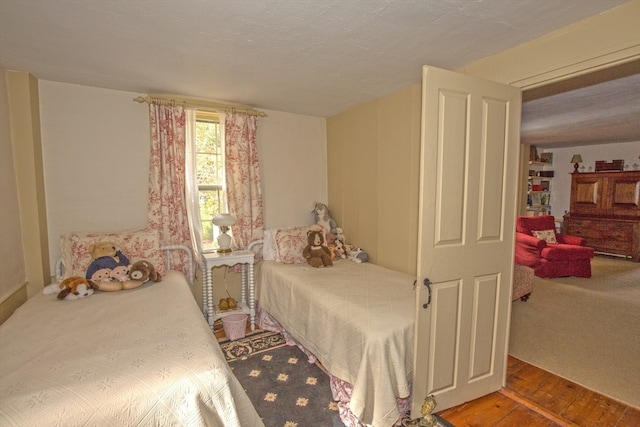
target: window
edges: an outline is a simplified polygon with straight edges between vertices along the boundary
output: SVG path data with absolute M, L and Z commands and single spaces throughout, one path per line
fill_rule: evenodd
M 225 211 L 224 186 L 224 146 L 221 140 L 219 117 L 217 113 L 198 111 L 196 115 L 196 171 L 199 195 L 200 214 L 202 230 L 202 244 L 203 250 L 210 250 L 217 246 L 216 241 L 218 230 L 212 223 L 213 216 Z

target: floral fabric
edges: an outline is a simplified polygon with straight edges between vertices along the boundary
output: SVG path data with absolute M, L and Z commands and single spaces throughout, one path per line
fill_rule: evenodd
M 151 228 L 159 231 L 161 245 L 185 245 L 193 251 L 193 247 L 187 214 L 185 163 L 186 145 L 186 114 L 184 108 L 162 105 L 150 104 L 151 148 L 149 179 L 148 223 Z M 168 264 L 187 275 L 189 270 L 187 254 L 179 253 L 169 255 Z
M 544 240 L 548 243 L 550 243 L 554 244 L 558 243 L 556 238 L 555 231 L 556 230 L 541 230 L 539 231 L 532 231 L 532 233 L 535 237 L 539 239 Z
M 275 235 L 275 239 L 276 255 L 275 260 L 284 264 L 305 263 L 306 261 L 303 255 L 303 249 L 308 245 L 307 233 L 312 227 L 299 227 L 295 228 L 278 230 Z
M 225 115 L 224 125 L 225 137 L 225 170 L 229 213 L 236 219 L 236 223 L 231 227 L 236 247 L 244 249 L 253 241 L 262 239 L 264 219 L 260 171 L 256 138 L 257 126 L 257 117 L 243 114 L 230 113 Z

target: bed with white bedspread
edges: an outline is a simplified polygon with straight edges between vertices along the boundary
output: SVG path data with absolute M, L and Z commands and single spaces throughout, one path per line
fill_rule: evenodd
M 209 426 L 264 426 L 239 382 L 232 373 L 193 296 L 185 276 L 180 271 L 167 271 L 159 284 L 150 282 L 131 290 L 115 292 L 97 292 L 88 297 L 74 300 L 58 300 L 55 295 L 38 294 L 31 298 L 0 326 L 0 426 Z
M 351 413 L 341 417 L 349 425 L 353 425 L 353 414 L 361 424 L 390 427 L 403 415 L 398 407 L 397 398 L 409 398 L 412 366 L 414 319 L 414 277 L 369 263 L 357 263 L 347 260 L 340 260 L 331 267 L 315 268 L 303 263 L 284 263 L 266 259 L 261 266 L 258 293 L 259 307 L 281 325 L 293 338 L 320 361 L 333 377 L 347 382 L 351 390 L 349 401 L 339 403 L 347 406 Z

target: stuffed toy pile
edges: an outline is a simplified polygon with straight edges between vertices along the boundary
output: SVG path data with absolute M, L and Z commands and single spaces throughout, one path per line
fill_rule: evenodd
M 96 283 L 100 291 L 116 291 L 132 289 L 136 288 L 148 281 L 159 282 L 161 278 L 152 264 L 144 260 L 140 260 L 131 265 L 127 256 L 114 244 L 110 242 L 99 242 L 90 246 L 89 250 L 93 260 L 87 269 L 86 278 Z
M 329 249 L 330 260 L 348 259 L 356 263 L 369 262 L 368 254 L 362 249 L 353 245 L 347 244 L 344 234 L 343 229 L 339 227 L 336 222 L 331 216 L 328 208 L 325 204 L 317 202 L 311 212 L 314 216 L 315 223 L 322 231 L 324 239 L 326 243 L 325 247 Z M 312 265 L 317 266 L 327 266 L 324 262 L 320 265 L 313 265 L 319 263 L 315 259 Z M 309 261 L 304 251 L 303 256 Z

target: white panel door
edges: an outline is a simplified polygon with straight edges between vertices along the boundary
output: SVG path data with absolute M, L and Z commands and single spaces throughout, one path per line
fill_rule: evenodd
M 418 280 L 415 312 L 416 316 L 412 415 L 417 417 L 426 396 L 435 394 L 438 410 L 449 408 L 500 389 L 505 379 L 510 310 L 515 225 L 521 96 L 518 88 L 425 66 L 423 72 L 420 217 L 418 259 Z

